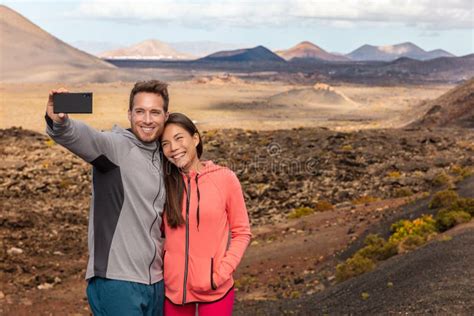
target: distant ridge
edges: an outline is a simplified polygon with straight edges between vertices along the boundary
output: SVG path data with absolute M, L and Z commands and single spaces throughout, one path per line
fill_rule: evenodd
M 290 60 L 294 58 L 310 58 L 323 60 L 328 61 L 347 61 L 351 60 L 346 56 L 333 54 L 329 53 L 318 46 L 308 41 L 304 41 L 286 50 L 275 51 L 275 53 L 286 60 Z
M 455 57 L 454 55 L 446 51 L 439 49 L 427 52 L 411 42 L 407 42 L 395 45 L 380 46 L 364 45 L 346 55 L 348 57 L 353 60 L 360 61 L 391 61 L 401 57 L 407 57 L 419 60 L 426 60 L 441 57 Z
M 246 46 L 237 44 L 224 43 L 212 41 L 188 41 L 184 42 L 170 42 L 167 44 L 176 50 L 184 53 L 189 54 L 198 58 L 204 57 L 211 54 L 219 51 L 230 50 L 238 49 Z
M 155 39 L 152 39 L 143 41 L 131 46 L 124 48 L 117 49 L 100 53 L 99 56 L 106 59 L 140 59 L 163 60 L 178 60 L 195 59 L 195 57 L 190 54 L 183 53 L 179 52 L 173 48 L 168 44 Z
M 96 57 L 75 48 L 51 35 L 15 11 L 3 5 L 0 5 L 0 14 L 1 18 L 0 23 L 0 69 L 2 74 L 0 80 L 5 81 L 25 80 L 36 81 L 51 81 L 60 80 L 70 73 L 81 71 L 83 76 L 89 71 L 95 71 L 115 69 L 116 67 Z
M 200 59 L 197 61 L 232 62 L 274 62 L 285 63 L 286 61 L 282 58 L 265 47 L 263 46 L 258 46 L 253 48 L 224 51 L 217 52 Z

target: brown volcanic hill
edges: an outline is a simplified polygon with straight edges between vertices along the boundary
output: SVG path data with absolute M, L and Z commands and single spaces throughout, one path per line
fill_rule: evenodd
M 80 73 L 84 76 L 84 70 L 95 72 L 99 70 L 106 70 L 115 69 L 116 67 L 96 57 L 81 51 L 63 42 L 45 31 L 15 11 L 3 5 L 0 5 L 0 14 L 1 18 L 0 23 L 0 57 L 1 81 L 51 81 L 60 80 L 69 73 Z
M 427 60 L 440 57 L 455 57 L 454 55 L 446 51 L 439 49 L 427 52 L 418 46 L 410 42 L 400 43 L 401 44 L 381 46 L 364 45 L 346 55 L 353 60 L 360 61 L 392 61 L 402 57 L 406 57 L 419 60 Z
M 342 93 L 336 90 L 332 87 L 323 83 L 316 83 L 312 88 L 294 89 L 271 96 L 268 100 L 269 104 L 276 105 L 296 106 L 307 107 L 323 107 L 352 108 L 357 104 Z
M 316 45 L 308 41 L 304 41 L 287 50 L 276 51 L 275 53 L 286 60 L 290 60 L 294 58 L 311 58 L 324 60 L 329 61 L 349 61 L 349 58 L 341 55 L 337 55 L 329 53 L 324 50 Z
M 474 78 L 471 79 L 459 86 L 449 91 L 438 98 L 421 105 L 425 112 L 426 111 L 422 117 L 409 125 L 415 127 L 454 127 L 452 126 L 474 128 Z
M 101 53 L 99 56 L 103 58 L 114 59 L 156 59 L 154 60 L 163 59 L 173 60 L 188 59 L 194 59 L 195 57 L 189 54 L 179 52 L 166 43 L 157 40 L 152 39 L 146 40 L 136 44 L 129 47 L 108 51 Z

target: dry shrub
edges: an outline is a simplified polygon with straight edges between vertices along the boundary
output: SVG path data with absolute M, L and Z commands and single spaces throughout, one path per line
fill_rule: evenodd
M 376 267 L 374 261 L 361 255 L 357 254 L 352 257 L 346 260 L 346 262 L 341 264 L 337 265 L 336 270 L 336 281 L 340 282 L 359 275 L 372 270 Z
M 298 208 L 295 208 L 293 211 L 288 214 L 288 218 L 291 219 L 295 219 L 310 215 L 314 213 L 314 209 L 312 209 L 308 207 L 302 207 Z
M 439 231 L 445 231 L 459 224 L 465 223 L 470 221 L 472 217 L 468 212 L 461 210 L 457 210 L 441 209 L 437 214 L 435 218 L 436 220 L 436 225 Z
M 449 207 L 459 199 L 459 195 L 454 191 L 450 190 L 445 190 L 436 193 L 433 198 L 429 204 L 429 208 L 432 209 L 444 207 Z
M 408 197 L 413 195 L 414 194 L 412 190 L 408 187 L 402 187 L 400 188 L 396 188 L 394 192 L 394 197 L 400 198 L 403 197 Z
M 437 174 L 436 174 L 432 181 L 433 185 L 438 187 L 450 184 L 451 182 L 451 178 L 445 172 L 441 172 Z
M 377 197 L 367 196 L 362 196 L 358 198 L 353 200 L 352 202 L 354 205 L 365 204 L 375 202 L 379 200 Z
M 450 172 L 463 178 L 466 178 L 472 175 L 473 173 L 473 172 L 472 168 L 468 167 L 462 167 L 458 165 L 454 165 L 450 168 Z
M 449 208 L 447 209 L 454 211 L 463 211 L 469 213 L 473 218 L 474 216 L 474 198 L 460 198 L 453 202 Z
M 329 202 L 325 200 L 321 200 L 316 202 L 314 210 L 317 212 L 319 212 L 330 211 L 334 209 L 334 206 Z
M 394 171 L 387 173 L 387 177 L 393 179 L 397 179 L 401 177 L 401 173 L 398 171 Z

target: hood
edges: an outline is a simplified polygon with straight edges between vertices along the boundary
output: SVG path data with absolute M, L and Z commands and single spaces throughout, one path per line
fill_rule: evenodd
M 145 143 L 138 139 L 135 135 L 131 130 L 132 129 L 125 129 L 117 125 L 113 125 L 112 132 L 120 134 L 129 139 L 137 146 L 146 150 L 155 151 L 158 147 L 158 141 L 149 143 Z
M 214 164 L 212 161 L 201 161 L 203 168 L 198 172 L 194 171 L 190 171 L 188 174 L 182 173 L 185 183 L 189 176 L 189 180 L 195 182 L 196 189 L 197 193 L 197 210 L 196 214 L 197 220 L 197 228 L 199 231 L 200 215 L 200 199 L 201 195 L 199 187 L 199 179 L 212 175 L 215 175 L 218 171 L 222 172 L 229 171 L 229 169 L 225 167 Z M 189 195 L 186 193 L 186 203 L 188 209 L 190 202 Z M 185 191 L 189 189 L 185 186 Z
M 200 178 L 213 173 L 217 171 L 221 171 L 228 170 L 228 168 L 223 166 L 215 165 L 212 161 L 208 160 L 210 161 L 201 161 L 202 165 L 203 163 L 203 168 L 198 172 L 194 171 L 190 171 L 188 174 L 182 173 L 183 177 L 185 178 L 188 176 L 192 178 L 196 178 L 196 175 Z

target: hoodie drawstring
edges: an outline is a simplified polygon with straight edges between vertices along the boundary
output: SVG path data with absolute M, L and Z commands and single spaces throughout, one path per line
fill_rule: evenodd
M 197 229 L 199 232 L 200 215 L 200 194 L 198 182 L 198 175 L 196 175 L 195 179 L 197 191 Z

